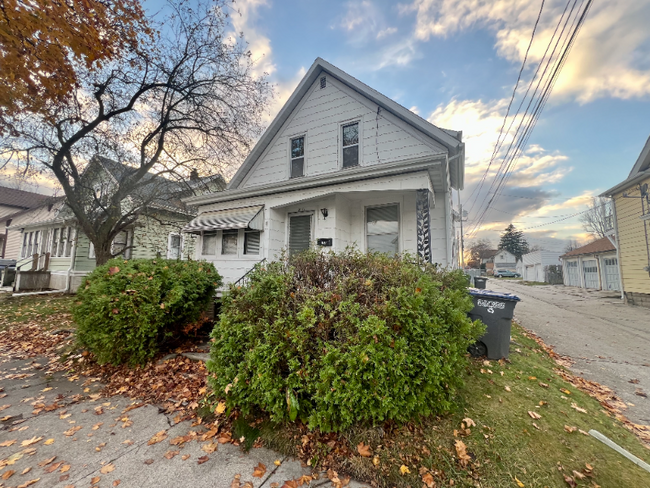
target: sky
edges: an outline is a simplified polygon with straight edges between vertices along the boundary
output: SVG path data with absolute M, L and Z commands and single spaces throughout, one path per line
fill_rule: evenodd
M 266 72 L 277 89 L 268 120 L 279 110 L 317 56 L 326 60 L 440 127 L 463 131 L 466 148 L 466 185 L 460 196 L 467 210 L 472 207 L 473 193 L 490 160 L 542 1 L 520 0 L 404 0 L 400 2 L 377 0 L 338 1 L 236 0 L 232 17 L 235 30 L 244 32 L 259 72 Z M 511 222 L 524 231 L 530 243 L 541 245 L 544 249 L 562 251 L 568 238 L 587 243 L 589 239 L 577 217 L 551 223 L 586 209 L 589 199 L 626 178 L 650 133 L 650 29 L 646 28 L 650 13 L 650 0 L 595 1 L 522 155 L 518 160 L 500 196 L 496 198 L 474 238 L 490 238 L 496 245 L 500 232 Z M 519 86 L 528 85 L 567 1 L 546 0 Z M 465 227 L 471 230 L 482 201 L 480 197 L 470 213 Z M 494 177 L 493 171 L 487 175 L 484 192 Z
M 460 196 L 465 210 L 469 210 L 466 241 L 487 237 L 496 245 L 500 233 L 510 222 L 523 231 L 529 242 L 553 251 L 562 251 L 568 239 L 590 241 L 577 217 L 565 218 L 584 210 L 592 197 L 626 178 L 650 133 L 650 28 L 650 0 L 595 0 L 530 138 L 499 196 L 495 198 L 480 227 L 473 229 L 501 159 L 495 158 L 478 198 L 475 191 L 491 158 L 540 8 L 542 0 L 358 0 L 354 1 L 282 0 L 237 0 L 230 6 L 233 32 L 242 32 L 250 47 L 257 75 L 267 74 L 276 91 L 266 119 L 270 122 L 317 56 L 324 59 L 440 127 L 462 131 L 466 149 L 466 184 Z M 521 94 L 528 85 L 566 4 L 575 0 L 545 0 L 517 93 Z M 145 0 L 148 11 L 158 11 L 164 0 Z M 509 126 L 519 100 L 516 96 L 505 126 Z

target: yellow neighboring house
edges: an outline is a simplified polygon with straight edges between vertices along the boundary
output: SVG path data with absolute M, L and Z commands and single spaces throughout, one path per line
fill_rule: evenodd
M 626 303 L 643 306 L 650 307 L 650 139 L 649 137 L 642 151 L 627 179 L 600 195 L 612 198 L 614 206 L 615 230 L 619 247 L 619 262 L 623 291 Z

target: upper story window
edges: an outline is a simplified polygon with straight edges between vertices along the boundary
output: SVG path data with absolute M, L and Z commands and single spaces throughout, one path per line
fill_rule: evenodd
M 359 162 L 359 122 L 342 126 L 342 144 L 343 168 L 346 168 L 358 166 Z
M 291 139 L 291 178 L 300 177 L 304 175 L 304 149 L 305 137 L 301 136 L 293 139 Z

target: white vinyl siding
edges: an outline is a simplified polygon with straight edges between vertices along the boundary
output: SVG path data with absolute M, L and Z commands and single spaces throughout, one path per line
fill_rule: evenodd
M 359 166 L 367 166 L 433 155 L 447 152 L 444 147 L 384 110 L 378 114 L 377 105 L 332 77 L 328 77 L 327 88 L 321 90 L 318 78 L 291 116 L 267 148 L 240 186 L 242 188 L 282 181 L 288 179 L 287 162 L 291 138 L 298 134 L 309 134 L 306 149 L 305 177 L 340 171 L 342 167 L 342 126 L 359 121 Z

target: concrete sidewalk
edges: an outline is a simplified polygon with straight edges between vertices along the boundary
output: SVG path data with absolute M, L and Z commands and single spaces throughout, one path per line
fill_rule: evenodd
M 101 398 L 95 394 L 102 386 L 97 382 L 81 384 L 86 378 L 71 381 L 60 373 L 47 377 L 42 367 L 48 360 L 4 360 L 0 373 L 2 391 L 0 403 L 2 421 L 0 433 L 0 477 L 11 471 L 16 471 L 1 486 L 17 486 L 32 480 L 38 480 L 33 486 L 54 487 L 86 486 L 165 487 L 185 486 L 230 488 L 237 474 L 242 487 L 249 481 L 248 488 L 275 487 L 313 472 L 302 467 L 300 462 L 264 448 L 253 448 L 247 455 L 238 447 L 228 443 L 220 444 L 215 438 L 199 442 L 200 434 L 207 431 L 206 427 L 186 421 L 175 424 L 172 418 L 150 405 L 123 412 L 135 402 L 123 397 Z M 177 445 L 169 444 L 173 438 L 195 433 L 193 440 Z M 254 469 L 260 462 L 267 469 L 262 477 L 253 477 Z M 329 478 L 322 477 L 310 483 L 312 487 L 330 484 Z M 151 443 L 150 439 L 162 432 L 163 441 Z M 363 486 L 353 482 L 349 484 L 352 488 Z
M 588 379 L 610 387 L 628 404 L 626 416 L 636 423 L 650 425 L 650 400 L 644 394 L 650 395 L 650 309 L 625 305 L 620 298 L 620 293 L 593 291 L 560 285 L 528 286 L 516 281 L 509 280 L 489 279 L 487 289 L 514 293 L 523 299 L 515 308 L 515 319 L 524 327 L 538 335 L 561 355 L 570 357 L 574 362 L 572 370 Z

